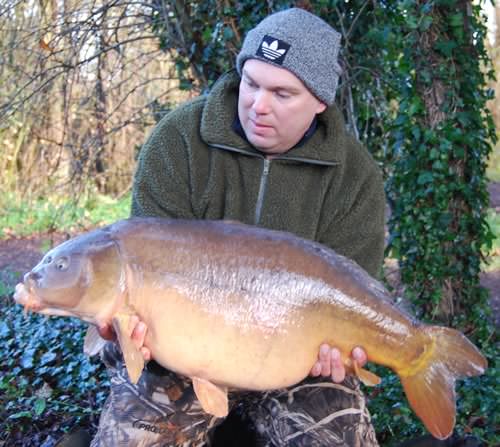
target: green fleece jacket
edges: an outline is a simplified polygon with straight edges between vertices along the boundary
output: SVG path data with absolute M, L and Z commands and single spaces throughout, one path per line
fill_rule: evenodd
M 304 143 L 273 159 L 268 159 L 231 128 L 236 116 L 239 78 L 236 72 L 229 72 L 218 80 L 208 95 L 197 98 L 177 108 L 160 121 L 141 150 L 133 188 L 132 215 L 195 219 L 229 219 L 277 230 L 288 231 L 305 238 L 319 242 L 354 260 L 374 276 L 378 274 L 383 259 L 385 198 L 381 173 L 368 151 L 346 131 L 342 115 L 336 107 L 331 106 L 318 116 L 316 130 Z

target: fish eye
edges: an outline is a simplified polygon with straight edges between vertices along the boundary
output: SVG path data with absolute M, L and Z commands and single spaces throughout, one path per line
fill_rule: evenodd
M 60 257 L 62 258 L 58 258 L 55 262 L 55 268 L 60 271 L 64 271 L 68 268 L 69 264 L 69 259 L 66 257 Z

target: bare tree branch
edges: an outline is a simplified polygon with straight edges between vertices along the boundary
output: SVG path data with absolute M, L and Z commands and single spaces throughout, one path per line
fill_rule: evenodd
M 11 163 L 0 159 L 0 169 L 6 165 L 13 174 L 0 179 L 0 187 L 17 187 L 17 176 L 26 177 L 26 192 L 63 185 L 63 189 L 70 187 L 80 190 L 97 178 L 100 190 L 111 192 L 129 187 L 134 164 L 136 147 L 142 143 L 147 127 L 154 123 L 156 104 L 170 103 L 181 100 L 168 54 L 160 48 L 158 37 L 153 30 L 153 14 L 160 14 L 166 3 L 117 0 L 61 0 L 39 4 L 35 1 L 4 1 L 0 7 L 0 132 L 10 132 L 14 138 L 18 128 L 11 124 L 19 122 L 30 136 L 23 139 L 21 146 L 12 146 Z M 101 163 L 107 163 L 114 168 L 99 173 Z M 44 171 L 52 176 L 49 183 L 46 175 L 39 175 Z

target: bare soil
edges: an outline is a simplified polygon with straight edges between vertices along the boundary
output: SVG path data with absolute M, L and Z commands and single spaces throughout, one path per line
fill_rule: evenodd
M 12 286 L 18 282 L 24 273 L 28 271 L 41 259 L 42 255 L 47 249 L 59 244 L 75 235 L 64 233 L 51 233 L 49 234 L 37 234 L 26 237 L 13 237 L 0 240 L 0 281 L 7 285 Z M 500 269 L 481 273 L 481 284 L 490 291 L 490 297 L 493 313 L 497 327 L 500 327 Z M 490 206 L 498 213 L 500 213 L 500 183 L 491 183 L 489 186 L 490 200 Z
M 22 276 L 38 263 L 47 249 L 59 244 L 65 240 L 69 239 L 72 235 L 59 233 L 52 233 L 48 234 L 36 234 L 26 237 L 11 237 L 6 239 L 0 240 L 0 281 L 7 285 L 12 286 L 16 284 Z

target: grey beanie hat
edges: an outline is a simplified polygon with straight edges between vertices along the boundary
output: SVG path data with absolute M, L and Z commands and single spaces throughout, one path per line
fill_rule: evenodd
M 319 17 L 299 8 L 291 8 L 271 15 L 264 19 L 246 35 L 242 48 L 237 57 L 236 66 L 237 70 L 241 77 L 243 63 L 248 59 L 257 59 L 288 70 L 298 77 L 316 97 L 329 106 L 334 102 L 336 89 L 341 70 L 337 60 L 340 47 L 341 35 Z

